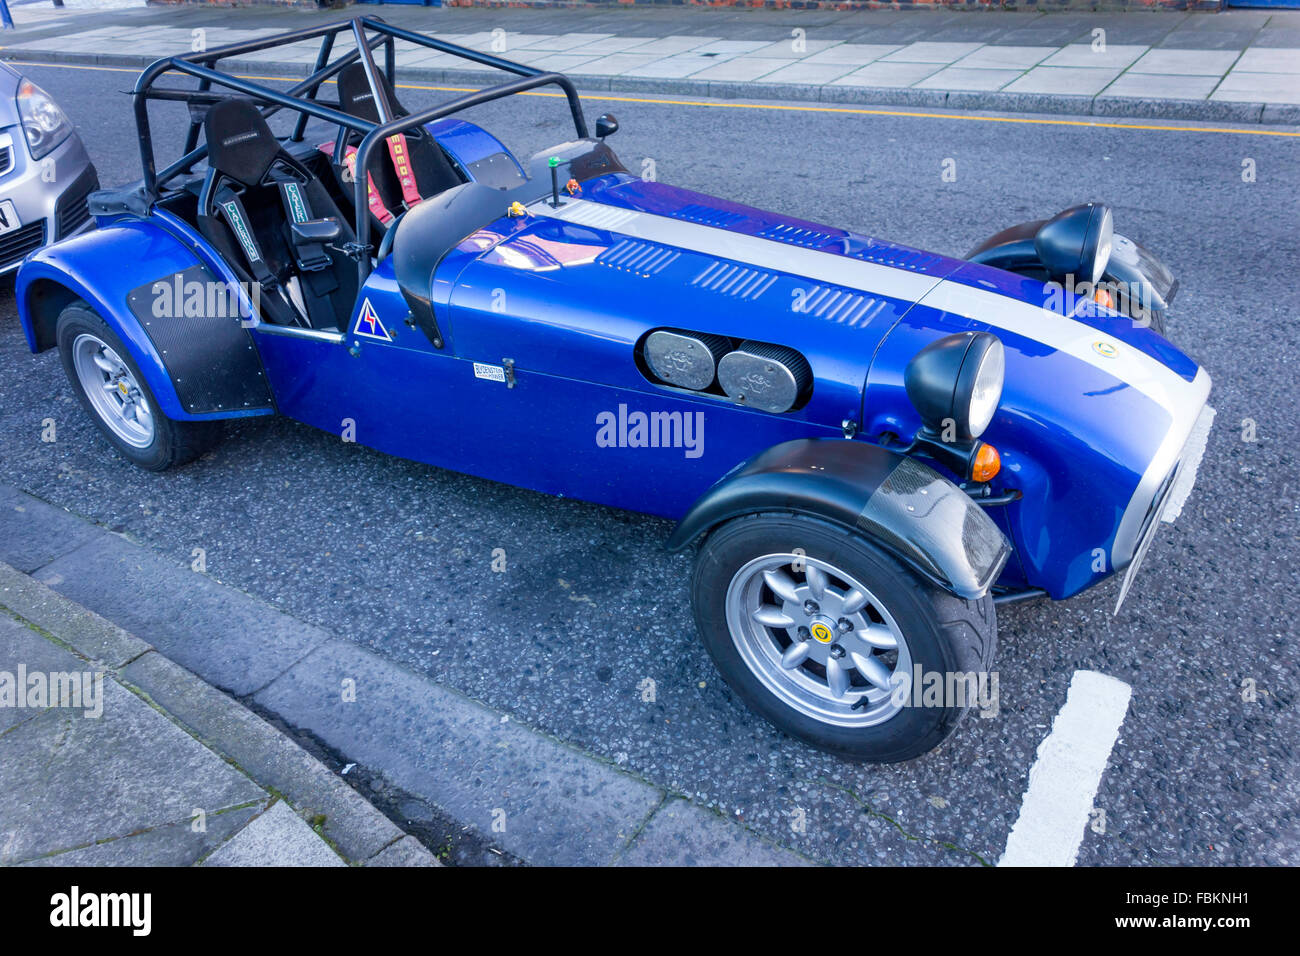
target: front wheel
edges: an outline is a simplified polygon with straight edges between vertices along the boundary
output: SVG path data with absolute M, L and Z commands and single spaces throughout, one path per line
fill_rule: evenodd
M 57 321 L 56 338 L 64 369 L 84 408 L 119 452 L 137 466 L 156 472 L 193 460 L 216 443 L 221 433 L 221 422 L 179 422 L 164 416 L 149 386 L 123 342 L 85 302 L 75 302 L 63 310 Z
M 786 732 L 822 749 L 854 760 L 894 763 L 922 755 L 950 735 L 971 705 L 996 706 L 996 685 L 989 676 L 996 645 L 996 618 L 991 596 L 968 602 L 926 582 L 858 533 L 820 519 L 781 513 L 736 518 L 709 535 L 699 549 L 692 584 L 693 611 L 702 640 L 726 682 L 752 709 Z

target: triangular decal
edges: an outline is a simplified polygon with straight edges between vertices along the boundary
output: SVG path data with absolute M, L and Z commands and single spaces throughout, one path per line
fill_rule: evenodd
M 391 337 L 367 297 L 363 302 L 354 330 L 354 334 L 387 342 L 391 342 Z

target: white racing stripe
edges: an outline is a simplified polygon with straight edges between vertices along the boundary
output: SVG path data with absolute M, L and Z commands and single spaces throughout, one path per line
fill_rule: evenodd
M 1064 704 L 1054 720 L 1051 731 L 1039 746 L 1018 819 L 1011 830 L 1000 866 L 1073 866 L 1090 817 L 1099 784 L 1128 708 L 1132 690 L 1128 684 L 1095 671 L 1075 671 Z
M 918 301 L 942 280 L 937 277 L 837 255 L 716 227 L 579 199 L 571 199 L 557 209 L 542 199 L 529 207 L 531 213 L 591 227 L 762 268 L 790 273 L 817 281 L 840 285 L 907 301 Z
M 1201 368 L 1190 383 L 1158 360 L 1078 320 L 990 289 L 978 288 L 895 267 L 863 261 L 702 224 L 581 199 L 569 199 L 556 209 L 543 199 L 528 207 L 531 213 L 738 262 L 919 304 L 962 317 L 1033 340 L 1100 370 L 1146 396 L 1168 415 L 1169 423 L 1163 439 L 1128 502 L 1115 537 L 1111 558 L 1116 566 L 1123 567 L 1133 555 L 1143 519 L 1158 487 L 1176 464 L 1210 392 L 1210 376 Z
M 1189 383 L 1162 363 L 1084 323 L 993 290 L 969 286 L 913 271 L 861 260 L 712 226 L 580 199 L 570 199 L 557 209 L 542 199 L 530 206 L 531 213 L 708 255 L 919 304 L 967 318 L 1039 342 L 1101 370 L 1145 394 L 1176 418 L 1174 410 L 1203 389 L 1208 394 L 1208 375 L 1204 383 Z M 1185 440 L 1201 404 L 1196 403 L 1178 444 Z M 1107 355 L 1094 346 L 1105 342 Z

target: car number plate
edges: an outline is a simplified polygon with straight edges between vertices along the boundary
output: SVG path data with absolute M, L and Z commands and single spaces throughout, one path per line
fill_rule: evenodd
M 11 200 L 0 200 L 0 235 L 4 234 L 19 228 L 22 224 L 16 212 L 14 204 Z

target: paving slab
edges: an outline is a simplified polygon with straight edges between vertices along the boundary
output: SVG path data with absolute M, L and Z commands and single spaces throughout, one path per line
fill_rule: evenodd
M 576 54 L 588 54 L 592 56 L 598 56 L 629 51 L 641 46 L 655 41 L 657 37 L 643 37 L 612 36 L 591 41 L 571 48 L 565 51 Z
M 1118 70 L 1129 66 L 1148 49 L 1143 45 L 1121 44 L 1108 43 L 1101 49 L 1094 48 L 1091 44 L 1074 44 L 1066 46 L 1042 61 L 1042 67 L 1052 67 L 1099 69 L 1109 68 Z
M 810 40 L 805 37 L 801 41 L 792 35 L 789 39 L 783 39 L 757 48 L 752 51 L 752 55 L 762 57 L 769 57 L 789 59 L 803 59 L 832 49 L 843 44 L 837 40 Z
M 207 856 L 225 841 L 236 833 L 265 808 L 265 803 L 207 815 L 200 830 L 195 830 L 195 823 L 189 820 L 77 849 L 25 862 L 21 866 L 128 867 L 173 867 L 190 866 Z
M 1128 71 L 1145 74 L 1163 74 L 1181 76 L 1211 76 L 1218 78 L 1228 71 L 1240 55 L 1240 51 L 1232 50 L 1217 51 L 1200 49 L 1188 50 L 1154 49 L 1144 54 L 1133 63 Z
M 269 809 L 252 820 L 229 840 L 214 851 L 202 864 L 208 867 L 339 867 L 347 865 L 285 802 L 277 801 Z
M 862 44 L 844 43 L 810 55 L 802 60 L 806 64 L 839 64 L 866 65 L 900 49 L 900 45 L 886 44 Z
M 248 777 L 205 748 L 160 713 L 110 679 L 103 680 L 103 716 L 95 720 L 69 708 L 53 708 L 36 719 L 14 727 L 0 739 L 0 794 L 6 795 L 4 819 L 0 819 L 0 846 L 8 847 L 10 861 L 24 860 L 166 825 L 191 821 L 197 808 L 208 814 L 265 799 L 266 793 Z M 74 668 L 77 660 L 69 655 L 68 668 Z
M 977 50 L 982 44 L 974 42 L 915 42 L 882 58 L 887 62 L 927 63 L 945 64 L 950 63 Z
M 785 66 L 763 77 L 764 84 L 790 84 L 799 85 L 803 84 L 819 86 L 829 83 L 854 71 L 858 67 L 848 63 L 836 64 L 832 63 L 816 64 L 801 61 Z
M 942 63 L 904 63 L 879 61 L 832 81 L 831 86 L 848 85 L 870 87 L 909 87 L 944 68 Z
M 739 40 L 713 40 L 698 47 L 692 48 L 689 52 L 702 55 L 719 54 L 725 54 L 738 56 L 753 53 L 767 44 L 761 41 Z
M 273 726 L 156 652 L 150 652 L 123 669 L 122 678 L 142 691 L 214 749 L 234 760 L 243 770 L 266 787 L 286 797 L 303 816 L 323 818 L 322 831 L 348 859 L 367 860 L 402 836 L 403 831 L 381 814 L 344 781 Z
M 692 74 L 693 78 L 711 80 L 731 80 L 744 81 L 757 79 L 789 65 L 789 61 L 783 59 L 763 58 L 742 56 Z
M 1229 50 L 1240 51 L 1257 42 L 1258 33 L 1254 31 L 1228 31 L 1184 31 L 1171 33 L 1154 45 L 1157 49 Z
M 720 39 L 714 36 L 692 36 L 670 35 L 639 46 L 637 50 L 639 54 L 655 54 L 661 57 L 670 56 L 697 49 Z
M 1245 51 L 1235 65 L 1235 70 L 1249 73 L 1275 73 L 1300 74 L 1300 48 L 1280 48 L 1274 49 L 1254 48 Z
M 1056 51 L 1057 47 L 1047 46 L 1019 46 L 1015 45 L 997 46 L 985 45 L 953 62 L 954 67 L 973 69 L 1013 69 L 1023 71 L 1036 65 Z
M 615 54 L 609 56 L 598 58 L 585 63 L 579 73 L 583 75 L 604 75 L 608 76 L 628 74 L 636 70 L 665 58 L 659 54 Z
M 703 55 L 691 51 L 653 61 L 626 71 L 624 75 L 631 76 L 669 78 L 686 78 L 733 58 L 736 54 L 719 54 L 711 56 Z
M 1300 74 L 1288 75 L 1285 80 L 1279 81 L 1279 74 L 1251 73 L 1240 70 L 1233 70 L 1220 83 L 1211 96 L 1210 100 L 1220 100 L 1290 104 L 1300 103 Z
M 1005 88 L 1006 92 L 1050 94 L 1095 95 L 1112 82 L 1122 71 L 1118 68 L 1099 69 L 1086 68 L 1055 67 L 1043 65 L 1030 70 Z
M 19 680 L 20 664 L 27 673 L 49 673 L 70 670 L 85 672 L 87 664 L 73 657 L 22 623 L 0 612 L 0 681 L 15 694 L 13 702 L 0 707 L 0 735 L 18 725 L 46 713 L 49 707 L 35 708 L 21 705 L 16 693 L 23 689 Z
M 598 33 L 572 33 L 556 36 L 540 37 L 531 41 L 526 45 L 526 49 L 558 52 L 563 52 L 587 45 L 595 41 L 611 38 L 614 34 Z

